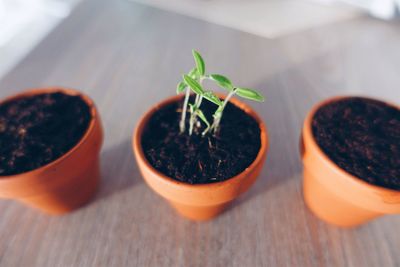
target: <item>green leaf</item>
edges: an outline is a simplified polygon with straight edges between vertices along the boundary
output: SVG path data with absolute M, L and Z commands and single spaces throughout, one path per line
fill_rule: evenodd
M 217 105 L 219 106 L 223 105 L 223 103 L 214 93 L 210 91 L 207 91 L 203 93 L 203 97 L 211 102 L 212 102 Z
M 203 76 L 205 73 L 205 64 L 203 59 L 199 52 L 192 50 L 192 52 L 196 65 L 198 71 L 201 76 Z
M 216 74 L 212 74 L 207 76 L 214 81 L 220 86 L 223 88 L 228 89 L 226 90 L 232 91 L 234 88 L 232 82 L 226 77 L 222 75 Z
M 248 99 L 260 102 L 262 102 L 264 101 L 264 97 L 258 92 L 252 89 L 246 88 L 236 88 L 235 91 L 238 96 Z
M 193 68 L 188 74 L 191 78 L 196 79 L 196 80 L 199 79 L 199 75 L 200 76 L 198 71 L 197 68 Z
M 179 82 L 176 89 L 176 93 L 179 94 L 185 90 L 187 86 L 184 82 L 180 82 L 180 84 Z
M 196 113 L 201 120 L 207 125 L 207 129 L 208 128 L 210 127 L 210 124 L 206 118 L 203 112 L 199 109 L 198 110 L 197 108 Z
M 183 79 L 186 84 L 197 94 L 201 95 L 204 94 L 204 90 L 200 84 L 195 80 L 189 76 L 187 75 L 183 75 Z

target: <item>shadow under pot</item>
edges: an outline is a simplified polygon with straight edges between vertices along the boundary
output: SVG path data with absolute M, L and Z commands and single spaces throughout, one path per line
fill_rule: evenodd
M 335 97 L 317 104 L 306 117 L 303 127 L 300 147 L 303 164 L 304 182 L 303 186 L 305 202 L 312 212 L 318 217 L 327 222 L 338 226 L 347 227 L 356 226 L 383 215 L 400 213 L 400 111 L 397 106 L 376 100 L 362 97 Z
M 93 102 L 89 97 L 75 90 L 58 88 L 33 89 L 5 99 L 0 104 L 0 197 L 19 201 L 47 213 L 54 214 L 62 214 L 73 210 L 87 203 L 95 193 L 99 182 L 99 155 L 103 139 L 103 133 L 99 115 Z
M 253 184 L 261 171 L 265 160 L 268 146 L 267 130 L 264 124 L 257 114 L 248 106 L 234 98 L 226 107 L 218 135 L 209 133 L 203 137 L 201 133 L 202 129 L 190 135 L 186 132 L 179 133 L 179 122 L 183 101 L 181 96 L 175 96 L 165 100 L 150 109 L 139 121 L 133 135 L 133 150 L 137 160 L 139 168 L 146 182 L 153 190 L 164 198 L 183 216 L 192 220 L 205 220 L 213 218 L 219 214 L 236 198 Z M 201 105 L 206 117 L 210 118 L 215 107 L 213 103 L 207 101 Z

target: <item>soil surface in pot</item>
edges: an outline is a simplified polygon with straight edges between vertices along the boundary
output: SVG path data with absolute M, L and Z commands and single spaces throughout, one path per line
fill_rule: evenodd
M 333 161 L 340 167 L 351 174 L 371 184 L 384 187 L 391 189 L 400 190 L 400 110 L 379 101 L 362 98 L 345 98 L 345 99 L 333 102 L 322 107 L 317 111 L 313 119 L 312 128 L 314 136 L 318 144 L 327 155 Z
M 257 121 L 235 105 L 230 103 L 226 107 L 221 122 L 218 135 L 207 134 L 204 138 L 200 133 L 204 128 L 203 123 L 200 128 L 196 128 L 194 133 L 190 137 L 187 131 L 180 135 L 179 124 L 181 114 L 182 100 L 163 107 L 156 111 L 150 119 L 142 134 L 142 145 L 146 158 L 154 168 L 167 176 L 179 181 L 194 184 L 203 184 L 222 181 L 231 178 L 245 170 L 255 159 L 260 149 L 261 144 L 260 137 L 260 129 Z M 201 108 L 210 122 L 216 107 L 212 102 L 203 101 Z M 186 125 L 188 130 L 188 117 Z
M 50 93 L 20 98 L 3 103 L 0 107 L 0 176 L 12 175 L 30 171 L 50 163 L 64 154 L 77 144 L 87 130 L 91 117 L 90 109 L 86 103 L 78 96 L 73 96 L 61 93 Z

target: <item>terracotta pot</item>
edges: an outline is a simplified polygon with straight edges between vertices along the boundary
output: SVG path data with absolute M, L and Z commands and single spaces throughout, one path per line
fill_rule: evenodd
M 28 205 L 39 209 L 47 213 L 54 214 L 60 214 L 68 212 L 81 206 L 87 202 L 95 194 L 99 180 L 99 154 L 103 139 L 103 133 L 99 115 L 93 102 L 89 97 L 75 90 L 59 88 L 47 88 L 30 90 L 5 99 L 1 103 L 11 100 L 23 97 L 46 93 L 60 92 L 71 95 L 78 95 L 87 103 L 90 108 L 92 116 L 88 129 L 80 141 L 70 150 L 66 154 L 46 165 L 34 170 L 19 174 L 0 177 L 0 197 L 4 198 L 15 199 Z
M 321 107 L 329 103 L 345 98 L 346 97 L 334 97 L 326 100 L 314 106 L 307 116 L 304 122 L 300 146 L 301 155 L 304 167 L 303 171 L 304 181 L 303 187 L 304 198 L 307 205 L 314 214 L 321 219 L 327 222 L 338 226 L 347 227 L 356 226 L 383 215 L 400 213 L 400 191 L 392 190 L 370 184 L 350 174 L 336 165 L 321 149 L 315 141 L 312 131 L 312 122 L 315 112 Z
M 140 120 L 133 134 L 133 150 L 135 155 L 141 172 L 148 185 L 156 192 L 163 197 L 184 217 L 194 220 L 206 220 L 215 217 L 225 209 L 231 201 L 238 197 L 242 193 L 248 190 L 250 186 L 254 183 L 262 168 L 265 161 L 268 147 L 267 129 L 262 121 L 256 113 L 248 106 L 234 98 L 231 102 L 243 110 L 258 121 L 261 131 L 261 148 L 254 162 L 244 171 L 236 176 L 224 181 L 208 184 L 199 184 L 193 185 L 177 181 L 159 172 L 149 164 L 145 156 L 141 144 L 142 133 L 149 119 L 153 116 L 154 112 L 164 106 L 182 99 L 179 95 L 167 99 L 151 108 Z

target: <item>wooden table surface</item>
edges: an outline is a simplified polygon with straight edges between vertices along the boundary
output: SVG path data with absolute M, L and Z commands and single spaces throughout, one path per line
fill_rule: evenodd
M 301 166 L 298 154 L 298 138 L 303 118 L 312 105 L 326 97 L 342 94 L 360 94 L 374 96 L 400 103 L 400 24 L 384 22 L 365 17 L 344 21 L 273 40 L 267 39 L 126 1 L 90 0 L 84 2 L 54 31 L 9 74 L 0 83 L 0 97 L 5 96 L 26 88 L 57 85 L 79 89 L 86 92 L 97 102 L 105 127 L 105 142 L 102 152 L 102 185 L 93 202 L 71 214 L 59 217 L 47 216 L 8 199 L 0 201 L 0 266 L 241 266 L 400 266 L 400 216 L 387 216 L 356 229 L 346 230 L 330 226 L 318 220 L 307 210 L 302 199 Z M 229 210 L 214 220 L 201 223 L 192 222 L 179 217 L 166 202 L 152 192 L 142 180 L 131 151 L 130 139 L 133 128 L 139 117 L 152 105 L 175 92 L 175 86 L 181 74 L 193 65 L 191 54 L 192 47 L 202 52 L 209 70 L 221 72 L 232 78 L 235 83 L 260 89 L 268 99 L 264 104 L 251 103 L 266 122 L 269 129 L 271 148 L 264 170 L 255 185 L 235 202 Z

